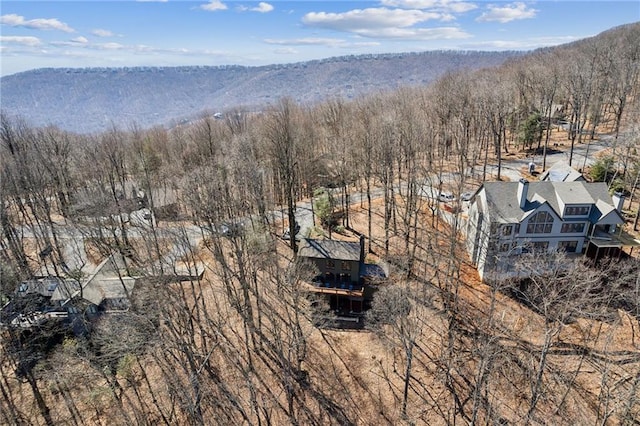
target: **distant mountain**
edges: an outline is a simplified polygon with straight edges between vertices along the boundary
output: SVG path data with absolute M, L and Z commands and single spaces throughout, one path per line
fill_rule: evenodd
M 238 107 L 254 110 L 258 110 L 276 102 L 282 97 L 287 96 L 301 103 L 314 103 L 332 97 L 352 98 L 369 93 L 413 85 L 425 85 L 449 71 L 492 67 L 521 54 L 517 52 L 469 52 L 435 51 L 434 52 L 351 56 L 291 64 L 254 67 L 228 66 L 159 67 L 62 69 L 37 69 L 0 78 L 3 112 L 20 116 L 35 126 L 52 124 L 66 130 L 84 133 L 102 131 L 114 125 L 125 128 L 134 123 L 139 126 L 168 125 L 193 118 L 204 111 L 219 112 Z

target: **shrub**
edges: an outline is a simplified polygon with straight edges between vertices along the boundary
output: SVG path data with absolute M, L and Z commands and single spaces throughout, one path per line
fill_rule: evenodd
M 595 161 L 591 168 L 589 172 L 589 176 L 593 182 L 609 182 L 615 174 L 614 163 L 614 158 L 611 156 L 606 156 Z

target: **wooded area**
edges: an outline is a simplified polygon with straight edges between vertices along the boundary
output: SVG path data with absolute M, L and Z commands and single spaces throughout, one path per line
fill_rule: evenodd
M 424 184 L 458 194 L 485 180 L 500 179 L 504 156 L 546 155 L 552 135 L 562 134 L 570 163 L 574 147 L 610 134 L 614 174 L 605 178 L 628 191 L 628 209 L 637 215 L 636 192 L 640 170 L 637 148 L 640 137 L 640 24 L 634 24 L 565 46 L 535 51 L 495 69 L 449 74 L 432 85 L 369 96 L 351 102 L 337 99 L 317 105 L 299 105 L 286 98 L 260 115 L 233 109 L 219 118 L 205 112 L 197 123 L 168 129 L 115 128 L 101 134 L 77 135 L 54 128 L 36 128 L 4 111 L 1 118 L 1 306 L 13 297 L 20 282 L 42 274 L 83 280 L 86 268 L 115 253 L 126 259 L 127 275 L 139 277 L 128 310 L 92 320 L 85 335 L 53 329 L 30 331 L 3 328 L 0 363 L 0 423 L 7 424 L 456 424 L 638 424 L 640 413 L 640 268 L 636 258 L 592 268 L 581 260 L 551 254 L 552 274 L 535 275 L 537 258 L 522 255 L 520 267 L 532 270 L 529 281 L 490 286 L 481 283 L 465 256 L 459 228 L 445 223 L 437 212 L 437 201 L 421 193 Z M 336 330 L 299 283 L 315 275 L 308 265 L 296 261 L 296 205 L 321 189 L 330 190 L 337 201 L 339 232 L 365 235 L 370 258 L 392 265 L 390 277 L 378 292 L 366 319 L 367 331 Z M 178 264 L 191 272 L 204 264 L 204 277 L 177 282 Z M 154 218 L 136 226 L 133 212 L 149 209 Z M 285 242 L 278 237 L 286 226 L 291 237 Z M 349 200 L 355 193 L 364 194 L 360 203 Z

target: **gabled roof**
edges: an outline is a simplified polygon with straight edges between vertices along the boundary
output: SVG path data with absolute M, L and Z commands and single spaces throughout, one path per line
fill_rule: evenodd
M 57 286 L 50 299 L 55 302 L 64 301 L 70 298 L 75 292 L 79 291 L 80 287 L 80 283 L 75 280 L 64 280 Z
M 90 285 L 83 287 L 82 298 L 96 305 L 100 306 L 103 301 L 111 299 L 119 299 L 128 298 L 134 288 L 136 279 L 129 277 L 111 277 L 109 278 L 99 278 L 92 281 Z
M 79 297 L 92 303 L 99 306 L 104 300 L 128 298 L 135 285 L 136 279 L 127 275 L 123 258 L 115 254 L 108 257 L 97 267 L 95 272 L 91 275 L 87 281 L 83 283 L 81 288 L 74 292 L 67 300 L 65 304 L 72 299 Z
M 299 257 L 313 258 L 328 259 L 344 261 L 360 261 L 361 248 L 359 242 L 350 242 L 333 240 L 303 239 L 298 253 Z
M 528 183 L 527 200 L 522 209 L 518 199 L 518 188 L 519 182 L 484 182 L 483 187 L 487 204 L 486 209 L 492 221 L 506 223 L 519 223 L 546 203 L 555 213 L 559 217 L 563 216 L 563 205 L 593 205 L 589 219 L 594 223 L 598 223 L 607 216 L 609 221 L 614 216 L 614 221 L 609 223 L 624 223 L 623 219 L 615 208 L 607 187 L 605 183 L 590 183 L 585 181 L 563 182 L 542 181 Z
M 548 170 L 541 174 L 539 180 L 543 181 L 562 182 L 584 181 L 585 180 L 582 173 L 570 166 L 567 162 L 563 161 L 558 161 L 551 167 Z

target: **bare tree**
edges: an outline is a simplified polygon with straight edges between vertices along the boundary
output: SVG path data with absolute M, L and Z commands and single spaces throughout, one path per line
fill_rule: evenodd
M 268 150 L 274 169 L 277 174 L 277 184 L 282 185 L 282 191 L 287 208 L 290 236 L 290 245 L 293 252 L 297 254 L 297 242 L 295 238 L 295 204 L 298 199 L 298 179 L 300 143 L 297 136 L 296 117 L 296 107 L 290 99 L 282 99 L 277 107 L 269 113 L 264 124 L 265 136 Z

